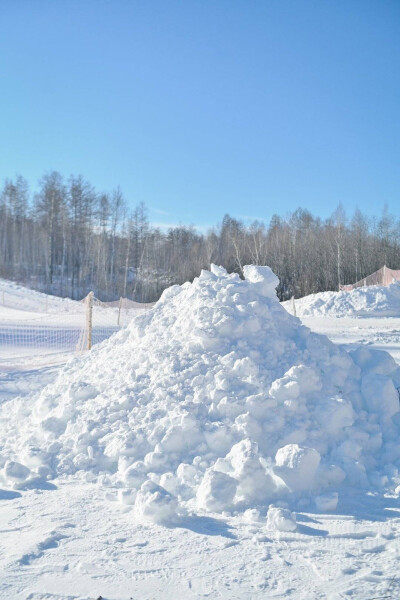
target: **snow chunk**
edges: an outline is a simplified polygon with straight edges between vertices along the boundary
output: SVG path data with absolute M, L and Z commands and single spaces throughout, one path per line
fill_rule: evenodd
M 218 277 L 227 277 L 228 274 L 225 268 L 221 266 L 218 266 L 213 263 L 211 263 L 210 268 L 211 273 Z
M 199 507 L 212 512 L 219 512 L 230 509 L 232 505 L 233 499 L 236 493 L 237 485 L 237 481 L 232 477 L 220 471 L 214 471 L 210 469 L 206 473 L 197 491 L 197 501 Z
M 283 377 L 274 381 L 271 386 L 269 393 L 271 397 L 279 401 L 292 400 L 296 399 L 301 394 L 309 394 L 320 389 L 321 385 L 320 377 L 314 368 L 303 365 L 299 365 L 290 368 Z
M 361 346 L 355 350 L 349 352 L 350 355 L 356 364 L 364 371 L 369 374 L 375 374 L 388 376 L 399 367 L 391 355 L 386 352 Z
M 354 415 L 353 408 L 350 402 L 342 399 L 344 398 L 331 398 L 322 401 L 317 407 L 315 412 L 316 418 L 323 429 L 329 435 L 333 437 L 340 436 L 342 430 L 346 427 L 350 427 L 354 421 Z
M 274 505 L 270 505 L 267 515 L 267 528 L 275 531 L 288 532 L 292 532 L 296 530 L 297 526 L 295 516 L 287 509 L 276 507 Z
M 279 284 L 279 279 L 268 266 L 246 265 L 243 269 L 244 276 L 247 281 L 251 282 L 257 291 L 264 296 L 273 299 L 277 299 L 276 288 Z
M 391 379 L 383 375 L 369 374 L 362 378 L 361 388 L 369 411 L 380 414 L 383 419 L 387 420 L 399 411 L 399 395 Z
M 141 519 L 158 524 L 174 524 L 178 519 L 178 500 L 163 488 L 148 479 L 141 487 L 136 496 L 135 505 L 135 514 Z
M 26 481 L 29 477 L 31 473 L 30 469 L 24 465 L 18 462 L 14 461 L 7 461 L 4 467 L 3 472 L 3 476 L 7 482 L 8 481 L 15 483 L 20 483 Z
M 237 500 L 247 505 L 266 501 L 272 497 L 277 489 L 277 484 L 272 471 L 268 472 L 261 462 L 257 444 L 248 439 L 245 439 L 232 447 L 226 458 L 232 466 L 233 472 L 233 476 L 238 480 Z
M 320 463 L 321 457 L 318 451 L 312 448 L 301 447 L 296 444 L 288 444 L 277 451 L 275 458 L 276 464 L 275 471 L 284 481 L 293 492 L 308 491 L 313 490 L 315 474 Z

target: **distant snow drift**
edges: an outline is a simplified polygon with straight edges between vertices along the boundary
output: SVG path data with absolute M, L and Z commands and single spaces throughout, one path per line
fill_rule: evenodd
M 309 295 L 295 300 L 296 312 L 298 317 L 320 316 L 343 317 L 400 317 L 400 282 L 395 282 L 388 286 L 376 286 L 360 287 L 350 291 L 331 292 L 323 292 Z M 292 312 L 292 301 L 288 301 L 281 304 L 286 307 L 289 312 Z
M 223 512 L 270 507 L 268 519 L 287 532 L 297 527 L 290 512 L 281 508 L 283 500 L 290 509 L 310 505 L 321 510 L 334 510 L 341 492 L 353 487 L 377 490 L 393 489 L 400 483 L 399 400 L 400 371 L 390 354 L 363 348 L 348 353 L 333 344 L 324 336 L 314 334 L 281 306 L 274 291 L 279 281 L 268 267 L 246 266 L 243 280 L 214 265 L 191 283 L 167 289 L 153 310 L 134 319 L 128 327 L 92 350 L 91 355 L 71 361 L 61 372 L 56 382 L 44 389 L 36 399 L 10 401 L 6 406 L 7 418 L 0 434 L 2 484 L 17 489 L 43 484 L 43 479 L 61 476 L 78 476 L 117 488 L 120 501 L 134 506 L 135 518 L 173 524 L 189 511 Z

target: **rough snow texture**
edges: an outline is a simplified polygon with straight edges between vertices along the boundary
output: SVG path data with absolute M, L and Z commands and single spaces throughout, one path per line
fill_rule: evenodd
M 267 514 L 267 528 L 277 531 L 287 532 L 291 532 L 296 530 L 297 526 L 295 516 L 287 509 L 276 507 L 274 505 L 270 505 Z
M 205 271 L 191 284 L 170 287 L 151 311 L 134 319 L 128 329 L 114 335 L 84 358 L 74 359 L 62 370 L 56 382 L 43 390 L 34 401 L 13 400 L 2 406 L 7 412 L 0 433 L 0 484 L 14 490 L 42 485 L 43 480 L 60 476 L 79 476 L 117 488 L 121 503 L 133 506 L 138 519 L 170 524 L 191 511 L 239 512 L 284 502 L 290 508 L 310 505 L 327 511 L 335 509 L 341 490 L 352 488 L 382 490 L 400 485 L 399 404 L 397 388 L 400 384 L 399 369 L 389 354 L 364 348 L 348 353 L 304 326 L 277 302 L 273 287 L 279 282 L 268 267 L 245 267 L 246 281 L 213 265 L 211 272 Z M 270 525 L 287 531 L 296 526 L 287 514 L 270 512 Z
M 332 292 L 332 291 L 308 295 L 295 301 L 297 317 L 321 316 L 344 317 L 400 317 L 400 281 L 387 286 L 374 286 L 362 287 L 349 291 Z M 289 312 L 293 312 L 292 300 L 282 303 Z

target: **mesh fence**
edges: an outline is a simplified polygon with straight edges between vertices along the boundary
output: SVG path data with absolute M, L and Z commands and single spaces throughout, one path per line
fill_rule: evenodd
M 81 331 L 76 350 L 78 352 L 89 350 L 92 346 L 101 342 L 108 338 L 118 330 L 127 326 L 133 317 L 142 312 L 151 309 L 154 303 L 139 303 L 125 298 L 121 298 L 117 301 L 107 302 L 103 302 L 97 299 L 91 293 L 81 301 L 85 306 L 85 323 Z
M 127 326 L 133 317 L 151 308 L 155 304 L 142 304 L 123 298 L 115 302 L 102 302 L 90 294 L 80 302 L 55 300 L 54 303 L 46 298 L 42 301 L 35 299 L 35 305 L 28 310 L 15 305 L 15 298 L 3 292 L 0 296 L 0 304 L 3 308 L 0 312 L 0 363 L 13 364 L 29 357 L 33 361 L 35 357 L 44 363 L 60 362 L 77 352 L 82 352 L 110 337 L 115 332 Z
M 384 265 L 381 269 L 361 280 L 353 284 L 347 285 L 341 285 L 340 288 L 341 291 L 350 291 L 357 288 L 367 286 L 376 285 L 380 285 L 385 286 L 389 285 L 395 281 L 400 281 L 400 270 L 394 270 L 390 269 Z

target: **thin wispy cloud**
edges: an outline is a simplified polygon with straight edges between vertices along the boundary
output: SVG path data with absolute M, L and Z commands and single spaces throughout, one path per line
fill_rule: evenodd
M 155 207 L 150 207 L 150 210 L 157 214 L 166 216 L 170 214 L 166 211 Z

